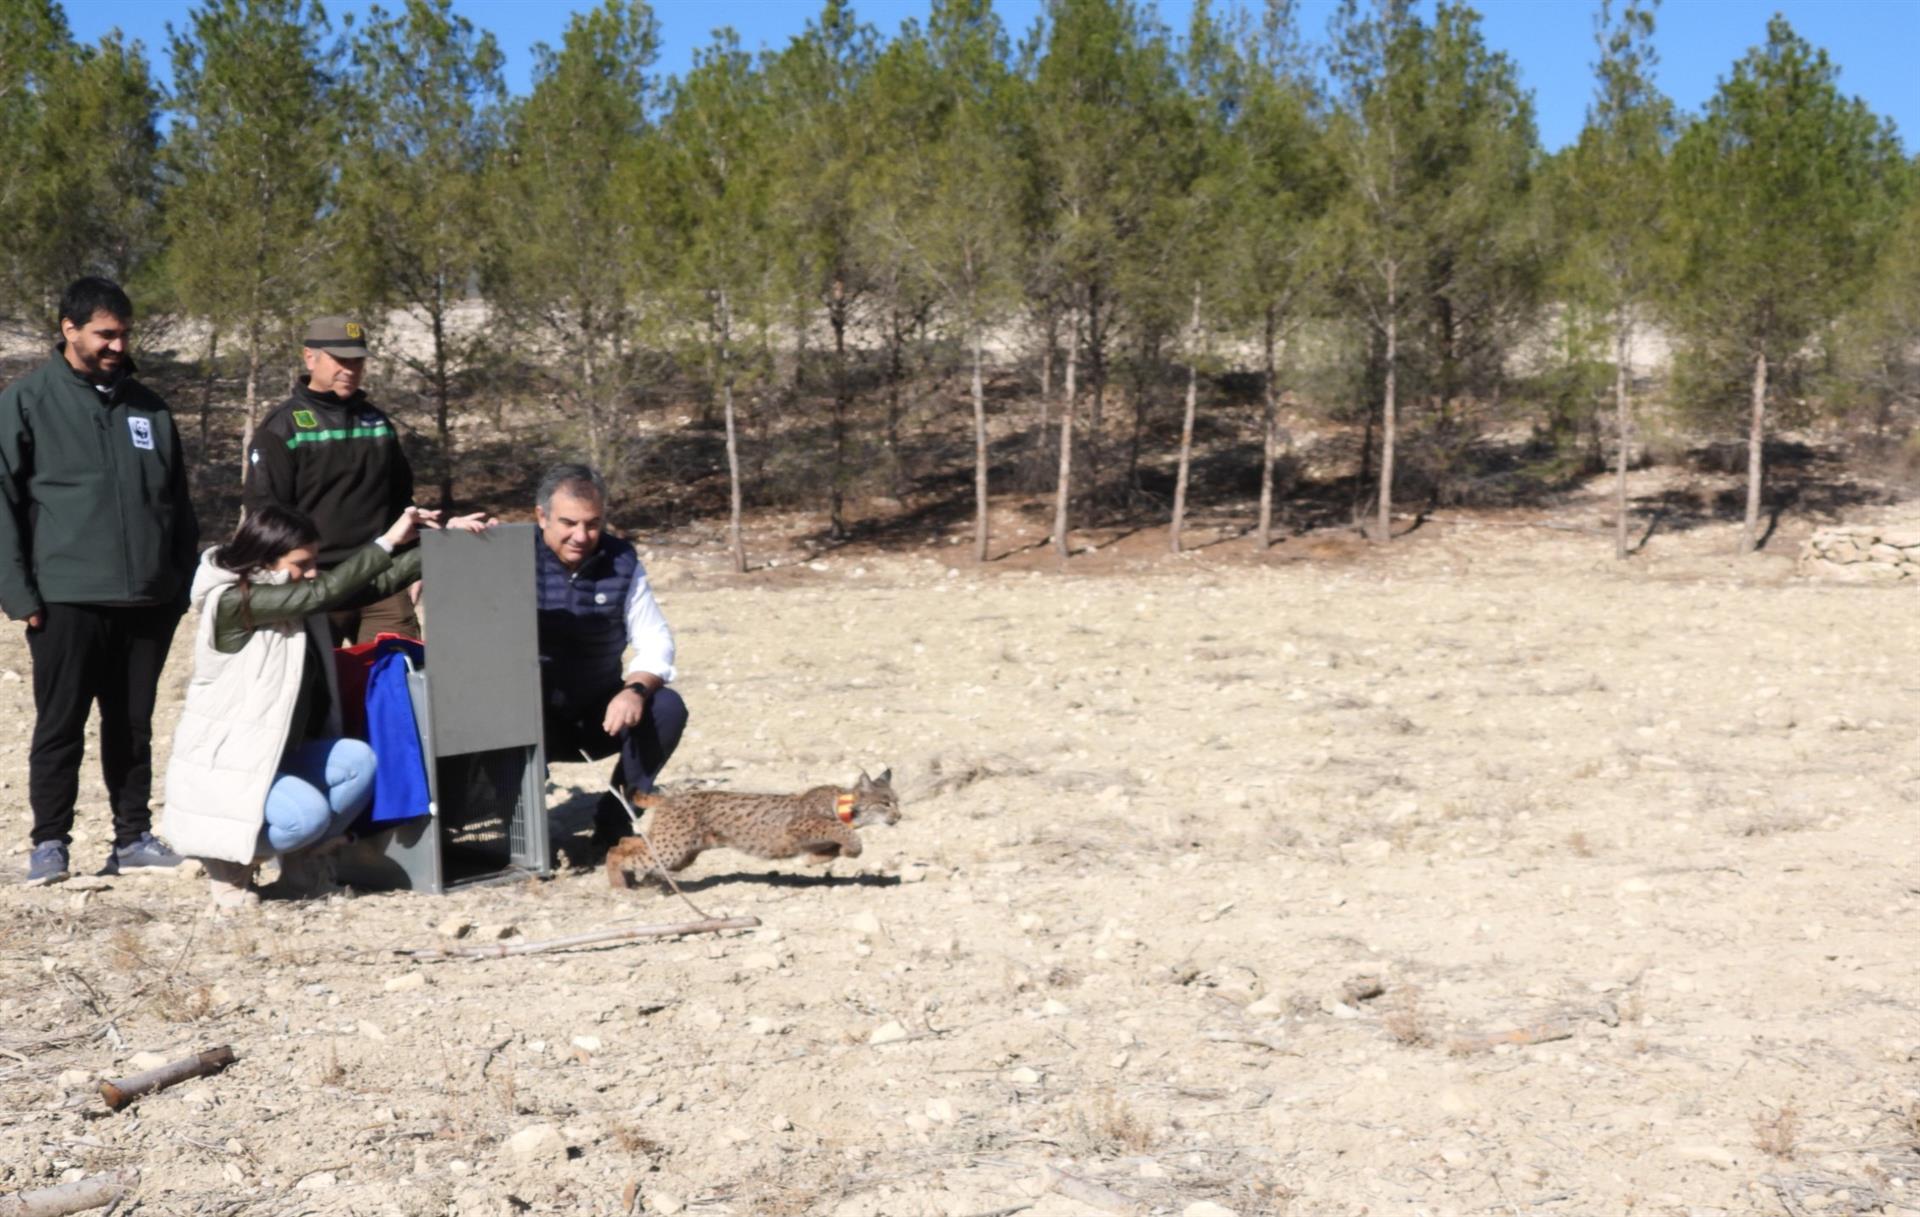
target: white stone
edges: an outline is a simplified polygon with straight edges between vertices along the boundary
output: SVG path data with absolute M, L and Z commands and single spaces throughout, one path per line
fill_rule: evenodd
M 317 1190 L 329 1188 L 336 1186 L 338 1181 L 336 1175 L 330 1172 L 323 1171 L 308 1175 L 300 1179 L 294 1186 L 299 1190 Z
M 671 1217 L 686 1210 L 686 1201 L 671 1192 L 661 1191 L 652 1191 L 644 1194 L 644 1204 L 647 1211 L 660 1213 Z
M 1270 1017 L 1285 1013 L 1286 1002 L 1277 994 L 1267 994 L 1246 1006 L 1246 1013 L 1258 1017 Z
M 951 1124 L 956 1120 L 956 1113 L 953 1103 L 948 1098 L 936 1098 L 928 1101 L 925 1111 L 926 1118 L 938 1123 Z
M 127 1058 L 125 1065 L 130 1072 L 143 1072 L 157 1068 L 168 1063 L 171 1058 L 163 1054 L 152 1052 L 138 1052 Z
M 436 927 L 436 932 L 439 936 L 452 939 L 459 939 L 467 936 L 474 928 L 471 921 L 463 917 L 453 916 L 442 920 Z
M 1009 1071 L 1007 1075 L 1008 1080 L 1017 1085 L 1029 1086 L 1039 1084 L 1043 1079 L 1043 1074 L 1029 1067 L 1022 1066 Z
M 473 930 L 473 935 L 476 939 L 484 941 L 495 941 L 507 939 L 518 934 L 518 928 L 510 924 L 495 924 L 493 925 L 481 925 Z
M 579 1035 L 572 1037 L 571 1042 L 572 1047 L 588 1053 L 599 1053 L 604 1045 L 599 1037 L 590 1035 Z
M 504 1144 L 505 1155 L 515 1164 L 527 1165 L 543 1161 L 565 1161 L 567 1154 L 567 1146 L 559 1130 L 554 1125 L 542 1123 L 527 1127 L 512 1135 Z
M 1237 1217 L 1236 1212 L 1209 1201 L 1200 1201 L 1187 1205 L 1182 1211 L 1182 1217 Z
M 778 955 L 769 951 L 747 953 L 741 957 L 741 966 L 747 970 L 760 971 L 773 971 L 779 969 L 780 963 Z
M 1723 1146 L 1714 1144 L 1695 1144 L 1675 1147 L 1675 1154 L 1684 1160 L 1706 1163 L 1722 1169 L 1729 1169 L 1737 1164 L 1737 1156 L 1730 1150 Z
M 890 1021 L 874 1029 L 867 1038 L 870 1045 L 883 1045 L 903 1041 L 908 1038 L 909 1032 L 899 1021 Z
M 862 911 L 851 918 L 848 923 L 849 927 L 859 934 L 870 937 L 880 936 L 882 930 L 881 924 L 876 914 L 870 911 Z
M 389 978 L 383 982 L 383 989 L 388 992 L 402 992 L 422 989 L 426 987 L 428 982 L 424 973 L 416 971 Z
M 56 1083 L 64 1091 L 82 1089 L 90 1087 L 93 1081 L 93 1076 L 89 1071 L 82 1069 L 72 1069 L 63 1071 L 57 1076 Z M 1905 1060 L 1904 1056 L 1897 1059 Z

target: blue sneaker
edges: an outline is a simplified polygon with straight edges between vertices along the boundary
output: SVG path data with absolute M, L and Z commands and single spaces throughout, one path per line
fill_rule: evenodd
M 48 841 L 35 846 L 31 853 L 27 881 L 29 886 L 47 885 L 65 880 L 70 877 L 68 846 L 58 841 Z
M 136 871 L 168 869 L 179 866 L 183 859 L 168 848 L 150 833 L 146 832 L 129 844 L 113 847 L 108 869 L 112 873 L 123 874 Z

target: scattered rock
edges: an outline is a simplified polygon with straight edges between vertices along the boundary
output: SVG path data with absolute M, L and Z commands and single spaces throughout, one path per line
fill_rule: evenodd
M 909 1031 L 899 1021 L 890 1021 L 874 1029 L 868 1037 L 868 1044 L 873 1045 L 882 1045 L 907 1040 Z
M 1017 1085 L 1028 1086 L 1039 1085 L 1043 1080 L 1044 1075 L 1029 1067 L 1022 1066 L 1011 1070 L 1006 1075 L 1009 1081 Z
M 542 1123 L 527 1127 L 509 1137 L 504 1144 L 505 1155 L 516 1165 L 527 1165 L 545 1161 L 564 1161 L 567 1156 L 567 1145 L 559 1130 L 554 1125 Z
M 849 927 L 859 934 L 870 937 L 878 937 L 883 930 L 877 915 L 870 911 L 862 911 L 850 919 L 848 923 Z
M 602 1041 L 599 1037 L 590 1035 L 580 1035 L 572 1037 L 571 1046 L 584 1052 L 591 1053 L 599 1053 L 602 1049 Z
M 136 1053 L 126 1059 L 125 1065 L 129 1073 L 137 1073 L 157 1068 L 168 1063 L 172 1058 L 164 1054 L 148 1051 Z
M 937 1123 L 950 1124 L 954 1122 L 956 1118 L 955 1108 L 950 1100 L 943 1097 L 930 1100 L 926 1105 L 925 1114 L 928 1119 Z
M 465 937 L 473 931 L 474 927 L 472 922 L 464 917 L 452 916 L 441 921 L 436 927 L 435 932 L 442 937 L 452 939 L 460 939 Z
M 416 971 L 389 978 L 383 982 L 383 989 L 388 992 L 402 992 L 423 989 L 427 986 L 427 979 L 424 973 Z
M 645 1211 L 663 1214 L 667 1217 L 683 1212 L 686 1207 L 686 1201 L 671 1192 L 661 1191 L 652 1191 L 643 1193 L 643 1198 Z
M 1182 1217 L 1237 1217 L 1236 1212 L 1209 1201 L 1200 1201 L 1187 1205 L 1182 1211 Z
M 498 924 L 494 925 L 480 925 L 473 930 L 473 937 L 481 941 L 499 941 L 518 935 L 519 931 L 516 926 L 509 924 Z

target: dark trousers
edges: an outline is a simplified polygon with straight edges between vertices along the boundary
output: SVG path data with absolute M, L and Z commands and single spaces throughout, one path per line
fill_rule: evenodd
M 42 628 L 28 631 L 36 715 L 29 756 L 29 800 L 33 815 L 32 842 L 70 841 L 88 713 L 96 701 L 100 712 L 99 755 L 113 814 L 116 846 L 129 844 L 151 828 L 152 722 L 158 682 L 181 612 L 174 607 L 48 604 Z
M 372 642 L 382 632 L 395 633 L 413 639 L 420 639 L 422 632 L 409 587 L 366 605 L 329 612 L 329 621 L 336 644 L 343 647 Z
M 675 751 L 687 724 L 688 710 L 681 696 L 670 687 L 662 687 L 646 699 L 646 713 L 639 725 L 621 732 L 616 739 L 601 730 L 607 705 L 622 689 L 617 685 L 602 692 L 547 690 L 545 702 L 545 746 L 548 762 L 573 762 L 584 752 L 595 760 L 617 753 L 620 758 L 611 778 L 623 792 L 654 790 L 655 780 Z

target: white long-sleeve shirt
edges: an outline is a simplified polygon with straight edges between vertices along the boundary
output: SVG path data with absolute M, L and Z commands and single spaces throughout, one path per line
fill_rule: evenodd
M 675 677 L 675 640 L 671 629 L 652 591 L 644 566 L 637 564 L 625 608 L 627 641 L 631 654 L 625 669 L 625 678 L 629 681 L 637 674 L 650 674 L 669 684 Z

